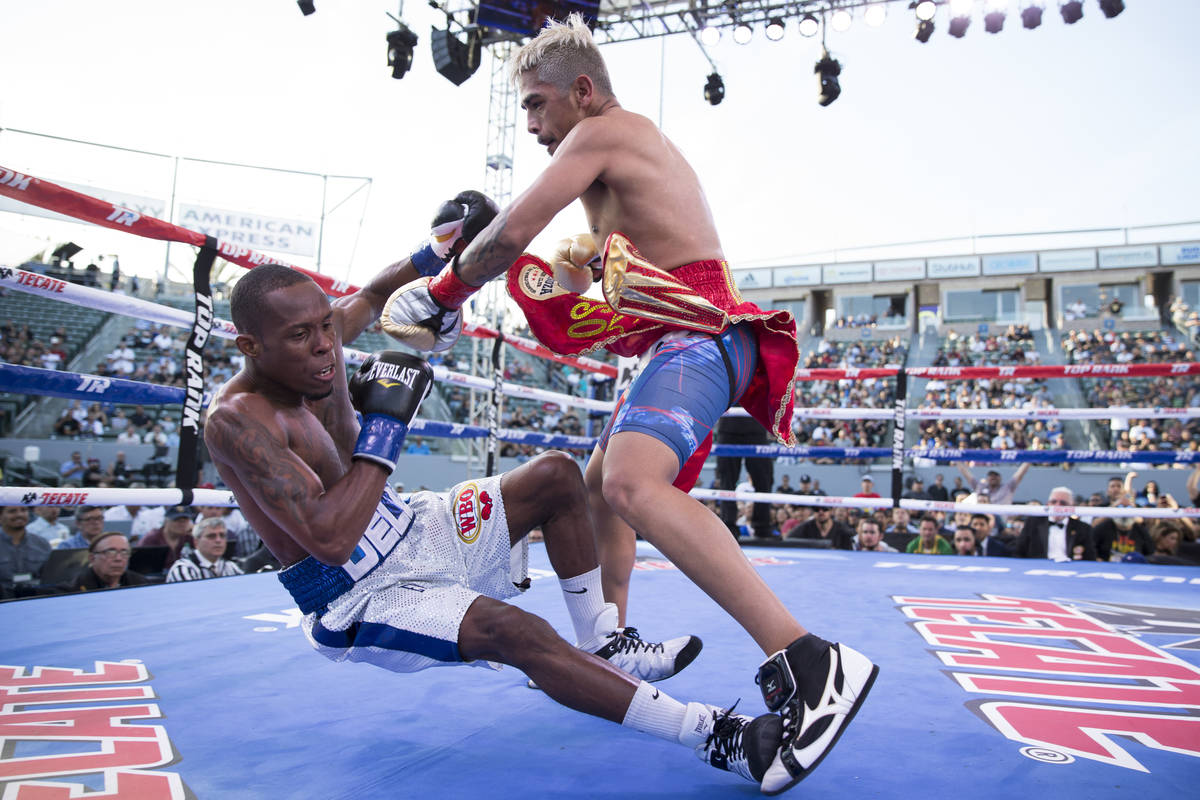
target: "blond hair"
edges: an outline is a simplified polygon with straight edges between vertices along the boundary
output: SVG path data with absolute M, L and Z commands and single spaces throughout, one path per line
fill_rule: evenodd
M 509 79 L 516 83 L 522 74 L 533 71 L 539 81 L 565 91 L 579 75 L 587 75 L 600 95 L 612 95 L 611 83 L 605 63 L 586 23 L 578 12 L 572 12 L 564 23 L 548 18 L 545 27 L 531 40 L 519 49 L 511 58 L 508 65 Z

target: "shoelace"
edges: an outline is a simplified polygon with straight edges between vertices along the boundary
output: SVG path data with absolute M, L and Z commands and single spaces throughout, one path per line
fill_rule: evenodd
M 740 697 L 732 706 L 724 711 L 714 719 L 713 729 L 705 743 L 706 748 L 711 747 L 719 753 L 723 754 L 727 759 L 741 759 L 744 755 L 741 733 L 742 725 L 741 720 L 733 716 L 734 710 L 740 701 Z
M 636 628 L 628 627 L 613 632 L 609 637 L 614 639 L 615 648 L 617 652 L 636 652 L 644 650 L 650 652 L 661 652 L 665 649 L 662 643 L 649 643 L 642 641 Z

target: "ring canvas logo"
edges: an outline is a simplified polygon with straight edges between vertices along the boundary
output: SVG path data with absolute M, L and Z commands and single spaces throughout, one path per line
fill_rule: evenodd
M 0 795 L 17 800 L 57 799 L 71 797 L 135 797 L 150 800 L 179 800 L 190 795 L 177 772 L 161 770 L 180 758 L 163 725 L 152 722 L 164 718 L 149 684 L 149 672 L 141 662 L 97 661 L 93 671 L 45 666 L 0 666 L 0 778 Z
M 1200 757 L 1200 668 L 1142 640 L 1137 634 L 1170 634 L 1175 641 L 1163 646 L 1195 654 L 1200 648 L 1200 610 L 1076 603 L 987 595 L 974 598 L 892 597 L 900 610 L 947 668 L 946 672 L 964 691 L 983 697 L 965 705 L 1010 740 L 1021 743 L 1021 754 L 1044 763 L 1064 764 L 1086 759 L 1138 771 L 1150 772 L 1125 746 L 1130 743 L 1187 757 Z

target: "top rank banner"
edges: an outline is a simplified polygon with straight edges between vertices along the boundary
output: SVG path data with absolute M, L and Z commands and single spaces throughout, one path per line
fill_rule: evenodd
M 131 210 L 143 216 L 165 217 L 166 204 L 165 200 L 103 188 L 60 181 L 58 185 Z M 43 217 L 51 220 L 79 223 L 79 219 L 59 213 L 53 210 L 33 205 L 8 197 L 0 196 L 0 212 L 8 212 Z
M 303 256 L 313 256 L 316 248 L 317 226 L 307 221 L 266 216 L 245 212 L 181 203 L 179 207 L 178 223 L 182 226 L 214 237 L 226 242 L 251 248 Z

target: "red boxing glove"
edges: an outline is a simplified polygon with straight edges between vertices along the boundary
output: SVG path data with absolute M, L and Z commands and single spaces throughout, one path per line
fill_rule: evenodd
M 457 257 L 428 283 L 429 294 L 437 304 L 448 310 L 457 310 L 481 287 L 468 284 L 461 280 L 456 272 Z

